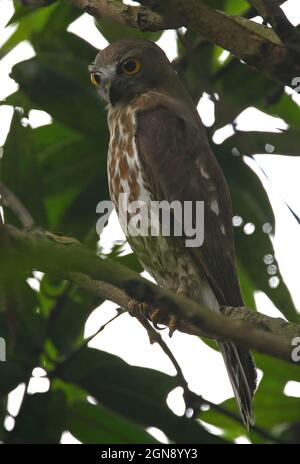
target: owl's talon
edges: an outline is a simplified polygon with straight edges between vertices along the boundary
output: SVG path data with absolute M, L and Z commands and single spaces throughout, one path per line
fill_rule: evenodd
M 146 304 L 133 299 L 132 299 L 128 302 L 127 307 L 128 311 L 131 316 L 135 317 L 136 314 L 144 316 L 146 313 L 147 315 L 148 305 Z
M 173 333 L 178 329 L 179 325 L 179 321 L 177 317 L 173 315 L 169 315 L 164 311 L 159 308 L 154 308 L 146 303 L 142 303 L 133 299 L 129 301 L 127 306 L 129 314 L 135 318 L 135 315 L 147 317 L 152 324 L 155 329 L 161 331 L 169 327 L 169 336 L 172 337 Z
M 155 329 L 160 330 L 162 330 L 166 328 L 164 327 L 159 327 L 158 323 L 159 324 L 161 324 L 162 316 L 162 311 L 158 308 L 152 309 L 154 308 L 148 308 L 147 315 L 148 318 L 152 323 Z
M 179 320 L 177 316 L 171 314 L 168 326 L 169 330 L 169 337 L 171 338 L 176 330 L 178 330 L 179 326 Z
M 164 326 L 159 326 L 158 323 L 151 321 L 155 329 L 161 331 L 166 329 L 168 327 Z

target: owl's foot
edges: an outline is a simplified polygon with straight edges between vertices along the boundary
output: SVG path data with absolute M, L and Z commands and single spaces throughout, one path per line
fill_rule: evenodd
M 128 302 L 127 306 L 129 314 L 133 316 L 133 317 L 138 316 L 145 316 L 147 312 L 149 305 L 145 304 L 147 303 L 142 303 L 136 300 L 132 299 Z
M 162 330 L 166 328 L 169 328 L 169 335 L 171 338 L 173 334 L 179 327 L 179 320 L 176 316 L 166 313 L 166 311 L 162 310 L 159 308 L 150 308 L 150 312 L 149 309 L 147 315 L 148 318 L 152 323 L 156 330 Z M 163 325 L 165 327 L 160 327 L 159 325 Z
M 179 327 L 179 321 L 177 317 L 169 314 L 165 311 L 159 308 L 154 307 L 146 303 L 142 303 L 133 299 L 129 301 L 128 306 L 129 314 L 137 318 L 142 317 L 146 317 L 153 325 L 156 330 L 163 330 L 169 327 L 169 335 L 171 338 L 173 334 Z
M 171 315 L 169 319 L 169 323 L 168 327 L 169 329 L 169 337 L 172 337 L 173 333 L 177 330 L 179 329 L 180 323 L 180 322 L 177 316 L 173 315 Z

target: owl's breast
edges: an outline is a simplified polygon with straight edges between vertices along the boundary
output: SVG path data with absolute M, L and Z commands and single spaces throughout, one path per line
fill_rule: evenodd
M 190 257 L 185 251 L 181 241 L 173 237 L 163 236 L 159 233 L 152 234 L 153 221 L 157 224 L 157 217 L 152 214 L 151 201 L 155 199 L 151 191 L 151 183 L 143 169 L 135 139 L 137 126 L 136 119 L 136 114 L 133 108 L 127 106 L 123 108 L 111 107 L 108 114 L 108 121 L 110 132 L 110 139 L 107 164 L 110 195 L 118 215 L 119 221 L 131 247 L 136 254 L 143 267 L 149 272 L 159 285 L 176 290 L 180 287 L 189 288 L 189 294 L 198 298 L 199 286 L 199 275 Z M 146 207 L 146 215 L 144 209 L 141 222 L 134 220 L 137 216 L 136 202 Z M 146 222 L 146 227 L 141 234 L 132 234 L 132 222 L 140 228 L 142 221 Z M 135 208 L 131 209 L 130 205 L 135 204 Z
M 135 111 L 129 106 L 122 108 L 110 108 L 108 115 L 108 121 L 110 132 L 110 137 L 107 166 L 108 170 L 108 177 L 110 196 L 118 213 L 120 201 L 123 201 L 126 196 L 129 203 L 137 201 L 142 201 L 148 204 L 151 200 L 151 194 L 145 185 L 145 181 L 135 140 L 136 126 L 136 118 Z

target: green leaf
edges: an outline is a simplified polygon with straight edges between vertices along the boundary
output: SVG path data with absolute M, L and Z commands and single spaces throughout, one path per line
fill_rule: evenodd
M 255 286 L 248 273 L 247 274 L 247 269 L 245 269 L 239 260 L 237 260 L 238 266 L 238 274 L 241 288 L 244 301 L 246 306 L 250 308 L 255 309 L 256 305 L 254 297 L 255 290 L 256 290 Z
M 54 378 L 51 383 L 51 390 L 54 391 L 62 391 L 64 394 L 67 400 L 69 405 L 80 402 L 85 402 L 87 398 L 88 394 L 86 391 L 76 385 L 65 382 L 60 379 L 56 378 Z
M 53 4 L 45 8 L 31 9 L 27 7 L 25 12 L 24 7 L 15 14 L 8 24 L 12 24 L 18 21 L 18 26 L 14 33 L 12 34 L 2 46 L 0 50 L 0 57 L 4 56 L 9 52 L 17 45 L 25 40 L 30 40 L 34 33 L 42 32 L 52 11 L 55 11 L 57 5 Z
M 7 396 L 1 396 L 0 401 L 0 440 L 3 441 L 6 434 L 6 432 L 4 428 L 4 420 L 7 413 Z
M 7 394 L 13 390 L 21 383 L 25 382 L 26 378 L 30 374 L 27 367 L 23 366 L 16 362 L 8 359 L 4 362 L 0 362 L 0 395 L 2 396 Z
M 168 393 L 177 386 L 176 379 L 160 372 L 149 369 L 131 366 L 116 356 L 95 349 L 84 348 L 65 363 L 56 371 L 56 375 L 66 381 L 79 385 L 97 399 L 99 403 L 132 421 L 146 427 L 152 426 L 157 427 L 165 432 L 167 436 L 179 443 L 185 442 L 194 443 L 221 443 L 223 440 L 210 434 L 198 424 L 187 418 L 174 416 L 166 405 L 166 398 Z
M 30 41 L 36 50 L 47 47 L 60 31 L 65 30 L 69 24 L 75 20 L 81 13 L 80 9 L 74 7 L 62 1 L 58 1 L 46 7 L 40 8 L 31 8 L 18 4 L 15 5 L 16 10 L 8 25 L 17 24 L 17 29 L 2 46 L 0 50 L 0 57 L 5 55 L 17 45 L 25 40 Z
M 266 382 L 276 382 L 278 391 L 283 392 L 284 387 L 287 382 L 291 380 L 300 382 L 300 369 L 298 364 L 293 364 L 289 363 L 264 355 L 256 353 L 255 357 L 258 368 L 262 369 L 264 373 L 264 376 L 262 384 L 266 384 Z M 292 344 L 291 349 L 292 351 Z
M 249 2 L 245 0 L 235 0 L 234 2 L 231 0 L 226 0 L 225 9 L 225 11 L 229 14 L 236 15 L 240 15 L 249 9 Z
M 34 47 L 36 51 L 43 50 L 51 50 L 53 46 L 57 41 L 57 38 L 62 34 L 65 36 L 70 35 L 65 32 L 69 24 L 79 17 L 82 13 L 80 9 L 75 7 L 71 4 L 64 1 L 58 1 L 55 6 L 50 12 L 43 30 L 37 32 L 33 34 L 31 40 Z M 80 38 L 78 42 L 80 41 L 83 42 Z
M 51 53 L 59 55 L 63 52 L 63 53 L 71 55 L 75 58 L 84 60 L 88 63 L 94 60 L 95 57 L 98 52 L 99 51 L 88 42 L 74 34 L 63 29 L 60 30 L 54 31 L 53 30 L 53 34 L 49 35 L 42 33 L 35 37 L 33 42 L 38 56 L 43 53 Z
M 91 444 L 153 444 L 158 442 L 144 430 L 135 424 L 108 410 L 99 405 L 96 406 L 88 403 L 79 402 L 72 405 L 69 409 L 67 426 L 70 432 L 79 440 L 84 443 Z
M 6 142 L 4 146 L 3 157 L 0 162 L 0 178 L 23 202 L 39 225 L 46 226 L 47 223 L 43 201 L 42 184 L 40 176 L 40 172 L 36 158 L 35 148 L 31 128 L 22 126 L 21 121 L 21 115 L 15 111 L 12 121 L 9 133 Z M 14 224 L 17 223 L 10 212 L 6 211 L 8 221 Z
M 10 263 L 4 261 L 4 265 L 9 274 L 9 280 L 5 281 L 3 286 L 5 290 L 4 297 L 4 306 L 0 315 L 0 331 L 2 337 L 6 340 L 7 362 L 5 363 L 14 362 L 20 363 L 22 368 L 21 371 L 33 368 L 38 359 L 38 349 L 42 345 L 45 335 L 46 321 L 38 305 L 37 293 L 27 284 L 28 273 L 22 268 L 22 264 L 16 260 L 12 268 L 8 268 Z
M 263 101 L 259 102 L 257 106 L 260 110 L 265 112 L 273 116 L 282 118 L 285 122 L 291 126 L 299 127 L 300 123 L 300 108 L 298 104 L 294 101 L 293 101 L 291 96 L 285 93 L 281 97 L 281 98 L 272 104 L 268 104 L 267 100 L 263 102 Z
M 52 341 L 60 354 L 68 353 L 80 342 L 82 342 L 84 330 L 84 323 L 92 311 L 97 306 L 102 303 L 101 299 L 89 293 L 83 291 L 77 288 L 72 288 L 58 297 L 52 309 L 48 326 L 48 336 Z M 66 326 L 69 329 L 66 331 Z
M 74 236 L 82 240 L 88 236 L 90 237 L 90 242 L 95 244 L 97 239 L 96 230 L 96 223 L 98 219 L 96 212 L 96 206 L 100 200 L 108 198 L 106 171 L 98 171 L 102 176 L 101 182 L 93 182 L 76 195 L 69 207 L 61 218 L 59 224 L 60 230 L 66 231 L 69 235 Z
M 42 54 L 32 59 L 19 63 L 14 66 L 12 73 L 13 78 L 17 81 L 20 86 L 23 93 L 33 102 L 33 106 L 44 110 L 49 113 L 59 122 L 86 135 L 96 135 L 101 141 L 101 134 L 107 134 L 106 120 L 95 91 L 89 83 L 87 68 L 88 61 L 81 60 L 74 58 L 70 55 L 62 55 L 52 54 Z
M 107 178 L 106 169 L 107 134 L 103 137 L 87 137 L 78 132 L 69 129 L 57 123 L 37 128 L 33 132 L 34 139 L 37 149 L 37 156 L 45 183 L 44 188 L 46 209 L 48 214 L 49 228 L 53 230 L 61 231 L 83 238 L 93 227 L 96 243 L 96 224 L 97 220 L 96 207 L 99 201 L 108 198 Z
M 218 94 L 219 98 L 215 104 L 215 119 L 214 129 L 222 127 L 228 123 L 232 123 L 243 110 L 250 106 L 254 106 L 268 113 L 271 107 L 270 102 L 270 98 L 281 89 L 281 85 L 266 77 L 258 71 L 253 69 L 237 60 L 231 60 L 229 63 L 224 65 L 218 72 L 217 78 L 215 81 L 215 90 Z M 237 85 L 238 82 L 243 82 L 242 86 Z
M 237 255 L 254 287 L 257 292 L 259 290 L 265 293 L 288 320 L 295 322 L 299 322 L 299 317 L 288 289 L 279 270 L 277 273 L 280 282 L 277 288 L 271 288 L 269 284 L 269 275 L 263 261 L 263 257 L 267 254 L 274 256 L 275 253 L 270 238 L 261 231 L 261 224 L 256 222 L 256 231 L 251 235 L 246 235 L 241 228 L 236 228 L 235 231 Z M 279 265 L 274 257 L 274 264 Z
M 256 420 L 256 425 L 267 432 L 271 432 L 273 436 L 281 439 L 279 431 L 288 423 L 297 422 L 299 418 L 300 398 L 287 397 L 283 394 L 284 386 L 289 380 L 300 381 L 300 370 L 298 365 L 293 365 L 268 356 L 256 353 L 255 356 L 257 367 L 263 371 L 263 378 L 254 397 L 254 408 Z M 208 411 L 200 413 L 199 418 L 211 424 L 224 429 L 226 438 L 230 439 L 234 439 L 241 435 L 246 435 L 253 442 L 260 443 L 270 441 L 253 430 L 247 432 L 241 423 L 214 410 L 211 409 Z M 234 398 L 222 402 L 221 406 L 227 409 L 231 412 L 237 412 Z
M 249 282 L 253 289 L 263 291 L 273 302 L 278 309 L 290 320 L 295 322 L 299 319 L 290 294 L 279 271 L 280 285 L 276 288 L 269 287 L 269 276 L 263 263 L 263 257 L 267 254 L 275 255 L 272 243 L 269 236 L 262 231 L 263 224 L 268 223 L 272 225 L 274 233 L 274 215 L 267 194 L 262 185 L 260 180 L 250 167 L 245 164 L 241 156 L 237 157 L 231 155 L 231 150 L 235 147 L 231 145 L 232 141 L 227 141 L 221 145 L 213 145 L 213 149 L 220 163 L 229 185 L 233 204 L 234 215 L 241 216 L 245 224 L 249 222 L 255 224 L 255 232 L 249 236 L 245 234 L 242 227 L 235 227 L 235 242 L 238 260 L 244 271 L 247 275 Z M 274 264 L 278 264 L 274 258 Z M 233 173 L 238 173 L 238 175 L 233 175 Z
M 124 250 L 124 245 L 126 241 L 125 242 L 114 244 L 114 245 L 111 251 L 107 256 L 108 257 L 116 262 L 117 262 L 129 268 L 130 269 L 140 273 L 141 272 L 143 271 L 143 268 L 138 260 L 136 255 L 133 253 L 128 253 L 124 255 L 121 254 Z
M 24 117 L 28 117 L 28 114 L 31 109 L 35 108 L 33 104 L 29 98 L 28 98 L 20 89 L 15 92 L 11 94 L 7 97 L 4 100 L 0 101 L 0 105 L 8 105 L 12 106 L 17 110 L 21 111 L 21 113 Z
M 48 392 L 43 394 L 37 393 L 33 395 L 26 395 L 22 405 L 22 409 L 17 418 L 15 427 L 11 433 L 9 439 L 10 442 L 15 443 L 50 444 L 59 443 L 62 433 L 65 429 L 67 408 L 65 397 L 62 392 Z
M 211 8 L 213 8 L 225 11 L 229 14 L 240 14 L 246 10 L 249 9 L 249 3 L 245 0 L 235 0 L 234 2 L 231 0 L 199 0 L 202 2 L 206 4 Z
M 275 149 L 274 152 L 277 154 L 291 156 L 299 156 L 300 154 L 299 142 L 300 136 L 300 130 L 297 128 L 292 128 L 278 133 L 270 132 L 248 131 L 238 131 L 230 137 L 222 144 L 223 148 L 229 152 L 233 147 L 237 147 L 241 154 L 250 156 L 256 154 L 264 154 L 269 155 L 266 151 L 266 144 L 274 145 Z

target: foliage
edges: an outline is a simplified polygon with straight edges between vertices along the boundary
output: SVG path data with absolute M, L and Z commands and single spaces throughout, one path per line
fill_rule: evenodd
M 131 366 L 116 356 L 86 347 L 82 348 L 84 323 L 94 308 L 101 303 L 97 298 L 68 283 L 61 276 L 43 275 L 38 293 L 26 283 L 33 270 L 18 269 L 2 302 L 0 314 L 0 335 L 8 339 L 7 362 L 0 363 L 0 440 L 12 443 L 59 443 L 63 431 L 68 430 L 83 443 L 156 443 L 146 428 L 153 427 L 160 429 L 175 443 L 224 443 L 245 434 L 254 444 L 269 441 L 257 431 L 246 432 L 240 423 L 213 409 L 198 414 L 201 421 L 176 416 L 166 405 L 166 396 L 178 385 L 176 378 L 150 369 Z M 89 82 L 87 67 L 98 51 L 84 40 L 67 31 L 68 26 L 82 13 L 66 2 L 58 1 L 45 8 L 28 9 L 15 2 L 16 12 L 11 21 L 18 27 L 0 50 L 2 58 L 17 45 L 27 39 L 35 49 L 35 57 L 13 66 L 12 77 L 20 87 L 2 103 L 15 108 L 1 163 L 1 179 L 21 198 L 40 226 L 74 236 L 94 247 L 96 242 L 95 227 L 96 220 L 95 207 L 100 200 L 107 199 L 106 158 L 108 135 L 105 112 Z M 235 228 L 240 280 L 247 305 L 254 307 L 254 292 L 263 291 L 288 320 L 300 322 L 289 292 L 279 272 L 280 284 L 276 289 L 269 287 L 263 256 L 274 253 L 271 236 L 262 231 L 263 224 L 270 223 L 275 228 L 273 211 L 266 193 L 258 177 L 244 161 L 242 156 L 232 156 L 232 149 L 238 147 L 247 157 L 262 151 L 264 144 L 276 139 L 276 147 L 283 154 L 297 155 L 300 109 L 279 85 L 231 57 L 221 63 L 219 47 L 204 42 L 199 46 L 199 38 L 188 31 L 178 38 L 179 57 L 183 57 L 188 47 L 194 50 L 189 59 L 179 60 L 178 71 L 196 100 L 206 91 L 215 103 L 215 121 L 208 131 L 213 149 L 223 169 L 231 191 L 235 215 L 257 226 L 254 234 L 246 235 L 241 227 Z M 300 374 L 298 368 L 258 354 L 257 363 L 264 375 L 254 403 L 258 426 L 273 434 L 275 439 L 298 442 L 300 399 L 285 396 L 282 391 L 289 380 L 300 382 Z M 233 124 L 238 115 L 249 106 L 282 118 L 289 124 L 289 129 L 279 134 L 265 133 L 236 133 L 218 146 L 212 141 L 215 131 L 227 124 Z M 48 393 L 26 394 L 13 431 L 8 433 L 3 427 L 8 393 L 22 383 L 27 383 L 35 366 L 42 366 L 51 380 Z M 51 124 L 33 129 L 25 122 L 31 109 L 44 110 L 52 116 Z M 110 41 L 133 32 L 102 20 L 96 26 Z M 243 14 L 247 8 L 247 1 L 214 1 L 216 7 L 233 14 Z M 215 425 L 224 431 L 222 438 L 206 430 L 204 423 Z M 134 255 L 123 260 L 127 266 L 140 270 Z M 232 398 L 221 405 L 236 413 L 235 403 Z M 5 210 L 6 221 L 17 224 L 15 216 Z M 120 260 L 120 250 L 114 249 L 110 258 Z M 87 401 L 90 395 L 97 401 L 96 405 Z

